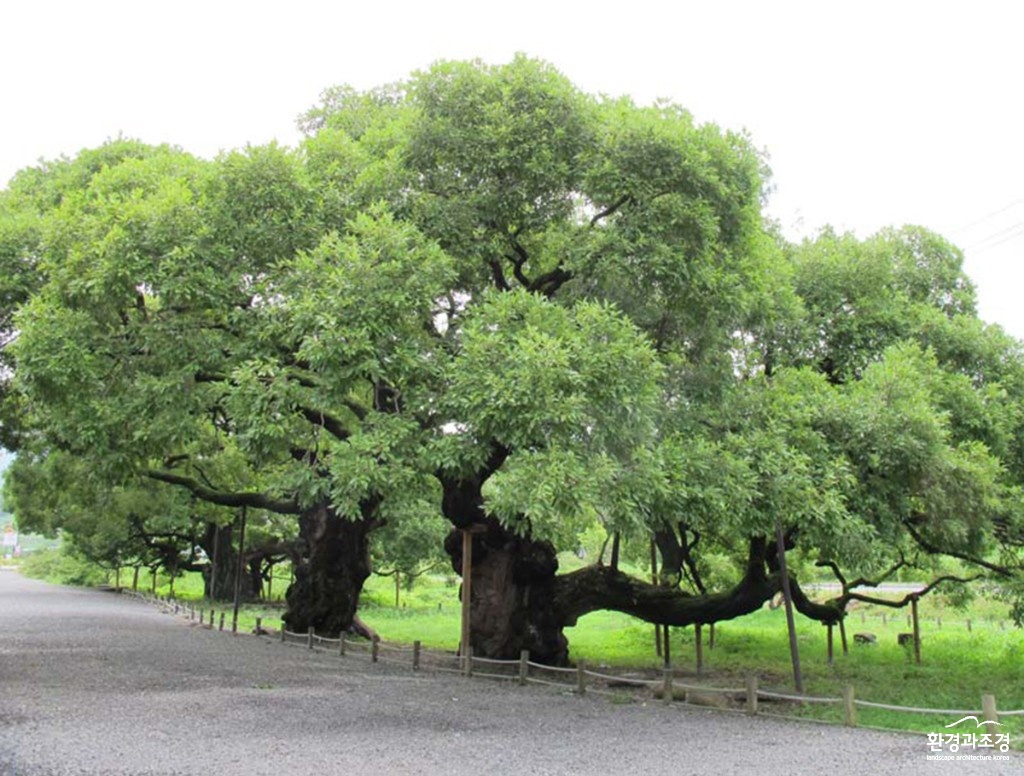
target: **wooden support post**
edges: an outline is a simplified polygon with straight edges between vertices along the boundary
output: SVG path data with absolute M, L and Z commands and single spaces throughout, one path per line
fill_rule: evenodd
M 421 641 L 415 640 L 413 646 L 413 670 L 419 670 L 420 666 L 421 654 Z
M 470 623 L 471 613 L 472 578 L 472 532 L 468 529 L 463 529 L 462 563 L 462 590 L 460 654 L 464 657 L 470 654 L 471 636 L 471 627 Z
M 657 573 L 657 557 L 656 544 L 654 538 L 651 538 L 650 545 L 650 556 L 651 578 L 652 585 L 657 586 L 658 582 Z M 655 624 L 655 638 L 656 656 L 662 657 L 662 629 L 660 624 Z
M 212 630 L 215 624 L 215 610 L 211 608 L 208 621 L 207 628 Z
M 914 654 L 916 665 L 921 665 L 921 643 L 919 622 L 918 601 L 918 597 L 914 596 L 911 600 L 911 615 L 913 634 Z
M 663 687 L 663 699 L 666 704 L 670 704 L 673 700 L 674 691 L 673 686 L 673 673 L 671 667 L 665 667 L 663 673 L 664 678 Z
M 339 636 L 339 656 L 345 656 L 346 652 L 346 634 L 343 630 Z
M 222 611 L 220 614 L 219 621 L 219 630 L 222 631 L 224 630 L 225 616 L 225 612 Z
M 234 585 L 233 608 L 233 633 L 237 628 L 238 613 L 240 604 L 241 586 L 241 578 L 242 568 L 244 561 L 244 553 L 245 537 L 247 517 L 247 507 L 243 505 L 240 511 L 240 526 L 238 556 L 236 561 Z
M 262 635 L 262 618 L 257 616 L 256 623 L 255 632 L 257 636 Z
M 856 717 L 856 708 L 854 703 L 855 697 L 855 693 L 853 685 L 845 685 L 843 691 L 844 717 L 844 724 L 849 727 L 856 727 L 857 722 Z
M 709 626 L 709 636 L 708 645 L 709 651 L 713 650 L 715 645 L 715 624 L 713 621 Z
M 585 661 L 581 659 L 577 664 L 577 693 L 582 696 L 586 693 L 586 686 Z
M 784 599 L 795 688 L 798 694 L 804 694 L 802 674 L 800 666 L 791 590 L 786 562 L 785 545 L 781 521 L 777 516 L 775 523 L 777 555 Z
M 472 666 L 473 650 L 471 645 L 465 651 L 463 658 L 463 674 L 468 677 L 472 676 Z
M 281 643 L 285 643 L 286 639 L 286 625 L 282 621 L 280 631 L 280 639 Z
M 309 626 L 307 633 L 307 648 L 311 650 L 313 649 L 315 630 L 313 626 Z
M 527 682 L 529 669 L 528 661 L 529 662 L 529 650 L 521 650 L 519 664 L 519 684 L 524 686 Z
M 204 626 L 205 610 L 201 609 L 200 609 L 199 612 L 199 622 L 200 626 Z
M 378 636 L 375 635 L 372 639 L 371 644 L 371 662 L 377 663 L 379 659 L 379 644 L 380 640 Z
M 664 667 L 668 669 L 671 665 L 671 647 L 670 630 L 668 625 L 664 625 L 663 642 L 663 649 Z
M 696 659 L 696 672 L 699 677 L 703 672 L 703 653 L 702 624 L 698 622 L 694 624 Z
M 847 656 L 849 653 L 848 644 L 845 627 L 845 617 L 839 620 L 840 633 L 842 646 L 844 656 Z
M 750 715 L 756 715 L 758 708 L 758 678 L 756 674 L 748 674 L 746 678 L 746 712 Z
M 998 715 L 995 696 L 991 694 L 984 694 L 982 697 L 982 706 L 984 721 L 992 724 L 986 724 L 986 731 L 993 737 L 999 733 L 997 722 L 998 722 Z
M 827 663 L 830 669 L 834 667 L 834 654 L 833 631 L 834 625 L 830 622 L 826 624 L 827 630 Z

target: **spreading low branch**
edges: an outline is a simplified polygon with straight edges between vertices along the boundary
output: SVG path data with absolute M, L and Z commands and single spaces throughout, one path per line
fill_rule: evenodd
M 942 548 L 930 542 L 922 536 L 910 522 L 904 522 L 907 531 L 918 545 L 929 554 L 936 555 L 946 555 L 982 567 L 1003 577 L 1009 578 L 1014 576 L 1013 571 L 1006 567 L 994 564 L 966 553 Z
M 963 578 L 952 575 L 945 575 L 938 577 L 921 590 L 909 593 L 901 599 L 893 600 L 855 593 L 847 593 L 843 598 L 847 601 L 851 600 L 893 608 L 901 608 L 906 606 L 914 599 L 923 597 L 940 584 L 946 582 L 956 582 L 966 584 L 985 576 L 979 573 L 970 577 Z
M 222 506 L 237 507 L 245 506 L 283 514 L 299 514 L 301 510 L 297 501 L 293 499 L 277 499 L 262 493 L 250 492 L 227 492 L 208 487 L 193 478 L 166 471 L 150 469 L 143 473 L 151 479 L 186 488 L 198 498 L 204 501 Z

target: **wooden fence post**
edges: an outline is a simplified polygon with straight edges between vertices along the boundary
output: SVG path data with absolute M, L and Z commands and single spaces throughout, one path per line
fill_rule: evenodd
M 856 708 L 854 702 L 855 696 L 854 685 L 845 685 L 843 691 L 844 717 L 844 724 L 849 727 L 856 727 Z
M 746 712 L 750 715 L 756 715 L 758 708 L 758 678 L 756 674 L 748 674 L 746 678 Z
M 996 723 L 998 722 L 998 715 L 995 696 L 991 694 L 984 694 L 982 697 L 982 706 L 984 719 L 983 721 L 991 723 L 986 725 L 986 731 L 994 737 L 998 734 L 998 727 Z
M 308 649 L 312 650 L 313 649 L 315 630 L 313 626 L 309 626 L 307 633 L 307 645 Z
M 219 619 L 219 630 L 222 631 L 224 630 L 225 618 L 225 612 L 221 611 Z
M 918 601 L 917 595 L 911 599 L 913 635 L 915 663 L 921 665 L 921 642 L 919 622 Z
M 698 622 L 694 624 L 695 634 L 696 664 L 696 672 L 699 677 L 703 672 L 703 651 L 702 628 L 702 624 Z
M 839 620 L 840 633 L 842 646 L 844 656 L 847 656 L 849 653 L 848 644 L 845 627 L 845 616 Z
M 255 631 L 257 636 L 262 635 L 262 618 L 257 616 L 256 620 L 256 624 Z
M 211 608 L 208 622 L 207 627 L 212 630 L 215 624 L 215 617 L 216 613 L 213 608 Z
M 376 663 L 378 662 L 379 654 L 379 645 L 380 639 L 375 635 L 371 641 L 371 662 Z
M 421 652 L 421 641 L 415 640 L 413 645 L 413 670 L 419 670 L 420 666 Z
M 527 682 L 529 667 L 528 663 L 530 654 L 528 650 L 521 650 L 519 665 L 519 684 L 524 686 Z
M 282 622 L 280 632 L 280 639 L 281 643 L 285 643 L 286 639 L 286 626 L 284 622 Z
M 834 667 L 834 662 L 833 623 L 829 622 L 826 624 L 827 630 L 827 663 L 830 669 Z
M 346 634 L 343 630 L 339 636 L 339 656 L 345 656 L 346 652 Z
M 663 671 L 664 680 L 663 685 L 663 699 L 666 704 L 670 704 L 673 700 L 673 696 L 674 692 L 673 687 L 673 673 L 671 667 L 666 667 Z
M 586 691 L 585 660 L 580 659 L 577 664 L 577 691 L 580 696 L 584 695 Z
M 468 677 L 472 676 L 472 669 L 473 649 L 471 645 L 467 645 L 464 650 L 463 665 L 463 674 Z

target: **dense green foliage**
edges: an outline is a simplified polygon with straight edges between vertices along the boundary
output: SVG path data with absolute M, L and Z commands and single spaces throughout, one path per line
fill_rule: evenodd
M 761 217 L 769 171 L 748 137 L 695 122 L 682 107 L 585 96 L 549 65 L 518 56 L 510 64 L 441 63 L 399 84 L 367 92 L 335 87 L 301 121 L 308 135 L 300 148 L 252 147 L 203 162 L 179 150 L 120 141 L 21 173 L 0 197 L 0 328 L 4 370 L 3 439 L 21 450 L 7 492 L 27 528 L 67 531 L 78 550 L 99 561 L 208 569 L 221 539 L 229 550 L 240 510 L 251 510 L 247 560 L 256 579 L 284 557 L 297 563 L 288 617 L 329 631 L 350 626 L 371 561 L 409 575 L 436 561 L 448 528 L 484 527 L 474 638 L 488 654 L 516 654 L 524 644 L 553 662 L 566 659 L 560 630 L 591 610 L 614 607 L 652 621 L 680 625 L 736 618 L 779 590 L 779 560 L 769 539 L 778 523 L 800 561 L 825 563 L 844 584 L 840 596 L 820 606 L 801 600 L 803 614 L 830 623 L 860 596 L 851 583 L 911 567 L 941 575 L 943 557 L 993 580 L 1010 601 L 1021 599 L 1024 552 L 1024 362 L 1020 344 L 978 319 L 957 248 L 921 228 L 890 229 L 864 240 L 827 231 L 800 245 L 787 245 Z M 609 565 L 560 576 L 555 549 L 573 549 L 594 530 L 614 537 Z M 643 556 L 653 541 L 661 557 L 659 586 L 619 576 L 619 552 Z

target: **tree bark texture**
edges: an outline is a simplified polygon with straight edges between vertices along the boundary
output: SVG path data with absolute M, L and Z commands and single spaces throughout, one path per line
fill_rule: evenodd
M 295 577 L 286 594 L 287 610 L 283 618 L 287 629 L 304 634 L 312 626 L 318 634 L 333 637 L 352 628 L 363 584 L 370 574 L 369 533 L 375 525 L 372 518 L 364 517 L 352 520 L 341 517 L 329 505 L 320 504 L 300 515 L 300 538 L 306 547 L 303 556 L 295 571 Z

